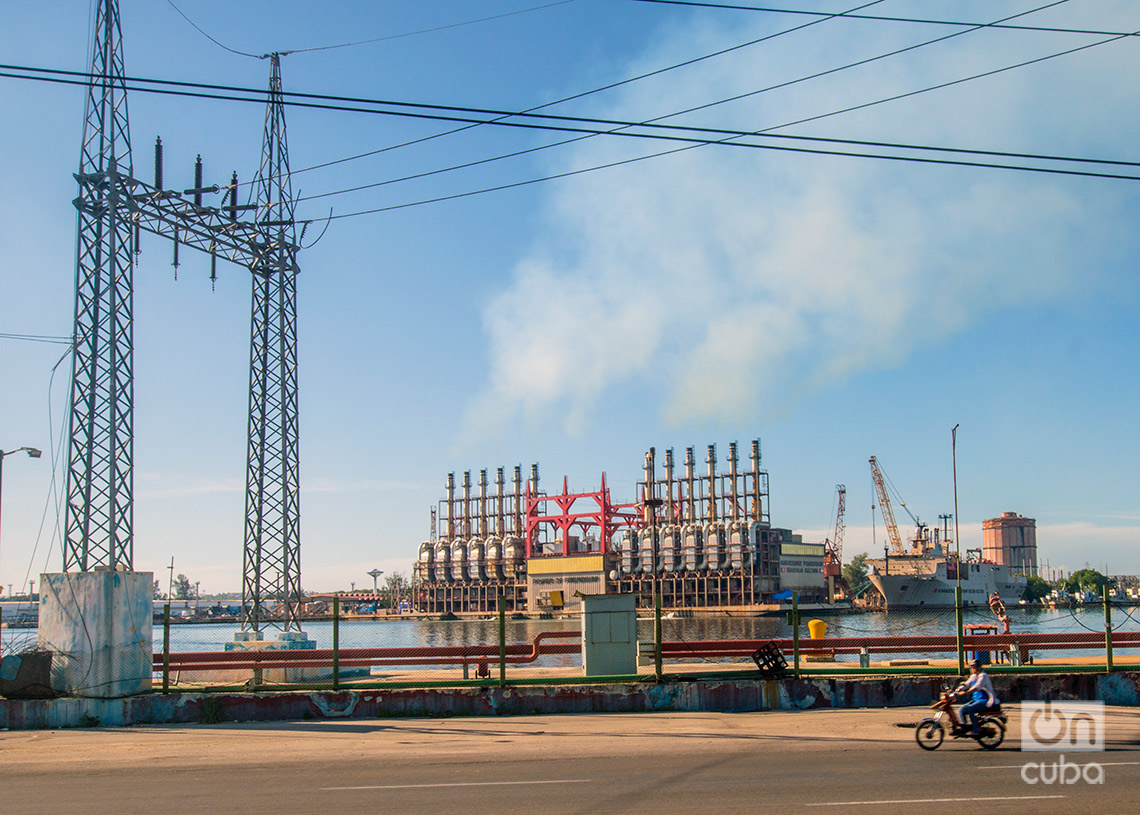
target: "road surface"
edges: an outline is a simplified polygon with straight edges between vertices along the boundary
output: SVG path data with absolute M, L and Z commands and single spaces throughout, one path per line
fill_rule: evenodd
M 969 740 L 949 741 L 930 754 L 917 749 L 910 726 L 928 712 L 924 708 L 752 713 L 661 713 L 484 718 L 349 720 L 0 732 L 0 810 L 6 815 L 53 812 L 116 813 L 433 813 L 485 814 L 710 813 L 725 815 L 768 813 L 959 813 L 983 808 L 986 813 L 1134 813 L 1140 781 L 1140 709 L 1107 708 L 1106 752 L 1065 754 L 1065 764 L 1098 763 L 1104 783 L 1028 784 L 1022 778 L 1026 763 L 1056 765 L 1059 754 L 1021 752 L 1019 709 L 1012 705 L 1009 736 L 1000 750 L 986 753 Z

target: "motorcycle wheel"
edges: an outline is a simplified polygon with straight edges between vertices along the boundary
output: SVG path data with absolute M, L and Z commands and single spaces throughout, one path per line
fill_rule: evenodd
M 976 737 L 979 743 L 985 750 L 994 750 L 1004 741 L 1005 730 L 998 720 L 991 718 L 982 720 L 979 725 L 979 735 Z
M 915 736 L 916 742 L 920 748 L 930 751 L 936 749 L 941 746 L 945 736 L 945 731 L 943 725 L 938 721 L 931 719 L 925 719 L 918 724 L 915 730 Z

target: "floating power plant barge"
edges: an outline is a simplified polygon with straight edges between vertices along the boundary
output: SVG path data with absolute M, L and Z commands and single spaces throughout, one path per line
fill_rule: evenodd
M 767 472 L 761 468 L 760 441 L 754 440 L 747 468 L 741 468 L 735 441 L 728 446 L 727 471 L 719 470 L 715 445 L 708 445 L 704 473 L 698 475 L 694 447 L 686 448 L 682 471 L 676 467 L 672 448 L 666 451 L 660 476 L 654 448 L 645 454 L 644 476 L 628 502 L 614 502 L 603 472 L 597 491 L 571 492 L 564 476 L 560 492 L 543 491 L 536 463 L 524 482 L 521 466 L 515 466 L 509 490 L 503 466 L 496 469 L 493 491 L 485 468 L 479 472 L 477 491 L 469 470 L 458 484 L 454 472 L 446 476 L 446 494 L 432 513 L 432 537 L 420 545 L 413 576 L 414 607 L 424 614 L 492 613 L 502 595 L 508 613 L 552 613 L 575 610 L 581 594 L 635 594 L 639 607 L 652 608 L 655 589 L 661 592 L 663 608 L 691 613 L 774 610 L 795 591 L 801 604 L 826 603 L 833 599 L 840 565 L 825 543 L 805 543 L 789 529 L 771 526 Z

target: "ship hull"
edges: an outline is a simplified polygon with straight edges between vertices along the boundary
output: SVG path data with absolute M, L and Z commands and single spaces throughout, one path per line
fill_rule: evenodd
M 933 563 L 927 558 L 892 557 L 888 560 L 867 561 L 872 568 L 868 576 L 872 583 L 882 596 L 886 608 L 953 608 L 955 604 L 955 592 L 959 582 L 952 563 L 943 560 Z M 989 563 L 963 563 L 960 582 L 964 605 L 986 605 L 995 590 L 1006 605 L 1015 605 L 1022 599 L 1026 586 L 1026 577 L 1011 575 L 1006 566 Z

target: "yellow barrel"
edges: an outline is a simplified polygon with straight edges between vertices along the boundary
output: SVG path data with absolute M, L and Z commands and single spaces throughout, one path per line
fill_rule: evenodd
M 817 639 L 824 638 L 827 627 L 827 623 L 821 620 L 813 619 L 808 622 L 809 635 L 811 639 Z

